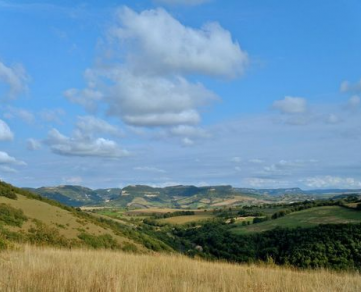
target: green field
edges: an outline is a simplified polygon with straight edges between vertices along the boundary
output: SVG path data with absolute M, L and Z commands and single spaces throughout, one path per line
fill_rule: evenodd
M 210 214 L 212 213 L 207 213 L 205 214 L 198 214 L 194 215 L 180 216 L 172 217 L 164 219 L 160 219 L 157 221 L 164 223 L 176 224 L 179 225 L 193 222 L 197 222 L 214 218 L 214 215 Z
M 357 223 L 361 222 L 361 212 L 337 206 L 328 206 L 324 207 L 318 207 L 292 213 L 286 216 L 277 219 L 251 225 L 247 226 L 238 226 L 232 231 L 239 234 L 267 231 L 277 227 L 289 228 L 302 227 L 310 227 L 322 224 L 349 223 Z

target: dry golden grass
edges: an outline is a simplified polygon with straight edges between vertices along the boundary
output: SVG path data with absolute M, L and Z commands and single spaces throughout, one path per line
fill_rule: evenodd
M 265 291 L 269 292 L 278 291 L 315 291 L 320 292 L 343 291 L 361 291 L 361 278 L 359 274 L 341 274 L 324 271 L 294 271 L 286 269 L 269 267 L 233 265 L 224 263 L 212 263 L 190 259 L 179 256 L 149 255 L 136 255 L 104 251 L 100 251 L 41 249 L 27 247 L 20 251 L 11 251 L 0 254 L 0 291 L 55 291 L 59 292 L 76 291 L 102 291 L 106 292 L 119 291 L 145 291 L 149 292 L 176 291 Z

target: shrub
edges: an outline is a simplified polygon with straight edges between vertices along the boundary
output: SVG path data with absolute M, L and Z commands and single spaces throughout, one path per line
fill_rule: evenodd
M 0 204 L 0 222 L 3 222 L 8 225 L 13 226 L 21 227 L 24 222 L 27 221 L 27 218 L 24 214 L 22 210 L 14 208 L 6 204 Z
M 120 249 L 120 246 L 117 242 L 112 236 L 108 234 L 102 235 L 97 236 L 86 233 L 81 233 L 78 237 L 84 244 L 95 249 L 102 249 L 100 248 L 109 249 Z

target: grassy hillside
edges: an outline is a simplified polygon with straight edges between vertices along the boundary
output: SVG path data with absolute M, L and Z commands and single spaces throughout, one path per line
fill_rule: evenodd
M 337 273 L 326 271 L 303 271 L 280 268 L 269 266 L 245 265 L 235 265 L 224 263 L 214 263 L 189 259 L 181 256 L 147 255 L 138 255 L 107 251 L 64 250 L 27 248 L 23 251 L 12 251 L 1 254 L 0 267 L 0 291 L 56 291 L 60 292 L 77 291 L 97 291 L 101 292 L 130 291 L 164 292 L 173 291 L 247 291 L 262 292 L 285 291 L 304 292 L 311 291 L 324 292 L 335 291 L 352 292 L 361 291 L 361 276 L 356 273 Z
M 46 199 L 24 190 L 19 189 L 0 181 L 0 249 L 16 244 L 30 243 L 37 245 L 43 245 L 69 247 L 78 247 L 85 246 L 93 248 L 106 248 L 144 252 L 149 249 L 160 250 L 172 250 L 161 242 L 137 232 L 134 227 L 96 217 L 73 208 L 64 206 L 57 202 Z
M 292 213 L 285 216 L 277 219 L 251 225 L 247 226 L 238 226 L 232 230 L 240 234 L 244 233 L 261 232 L 273 229 L 277 227 L 285 228 L 306 227 L 310 227 L 322 224 L 354 223 L 361 223 L 361 211 L 358 211 L 338 206 L 326 206 L 324 207 L 317 207 Z

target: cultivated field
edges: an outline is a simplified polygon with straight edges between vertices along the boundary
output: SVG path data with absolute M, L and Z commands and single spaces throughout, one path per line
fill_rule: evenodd
M 55 291 L 60 292 L 79 291 L 97 291 L 101 292 L 130 291 L 164 292 L 175 291 L 247 291 L 254 292 L 313 291 L 321 292 L 340 291 L 361 291 L 361 278 L 359 274 L 330 272 L 326 271 L 299 271 L 275 267 L 236 265 L 221 263 L 213 263 L 191 259 L 179 256 L 153 255 L 138 255 L 119 253 L 108 251 L 62 250 L 25 247 L 25 250 L 4 252 L 0 254 L 0 291 Z
M 241 226 L 234 229 L 234 232 L 240 233 L 259 232 L 270 230 L 277 227 L 293 228 L 298 227 L 310 227 L 322 224 L 352 223 L 361 223 L 361 212 L 354 210 L 341 207 L 337 206 L 327 206 L 325 207 L 317 207 L 296 212 L 290 214 L 283 217 L 277 219 L 255 224 L 250 225 L 245 227 Z
M 160 222 L 174 224 L 179 224 L 179 225 L 193 222 L 197 222 L 214 218 L 214 215 L 210 214 L 212 213 L 207 213 L 205 214 L 201 214 L 182 216 L 178 216 L 157 220 Z

